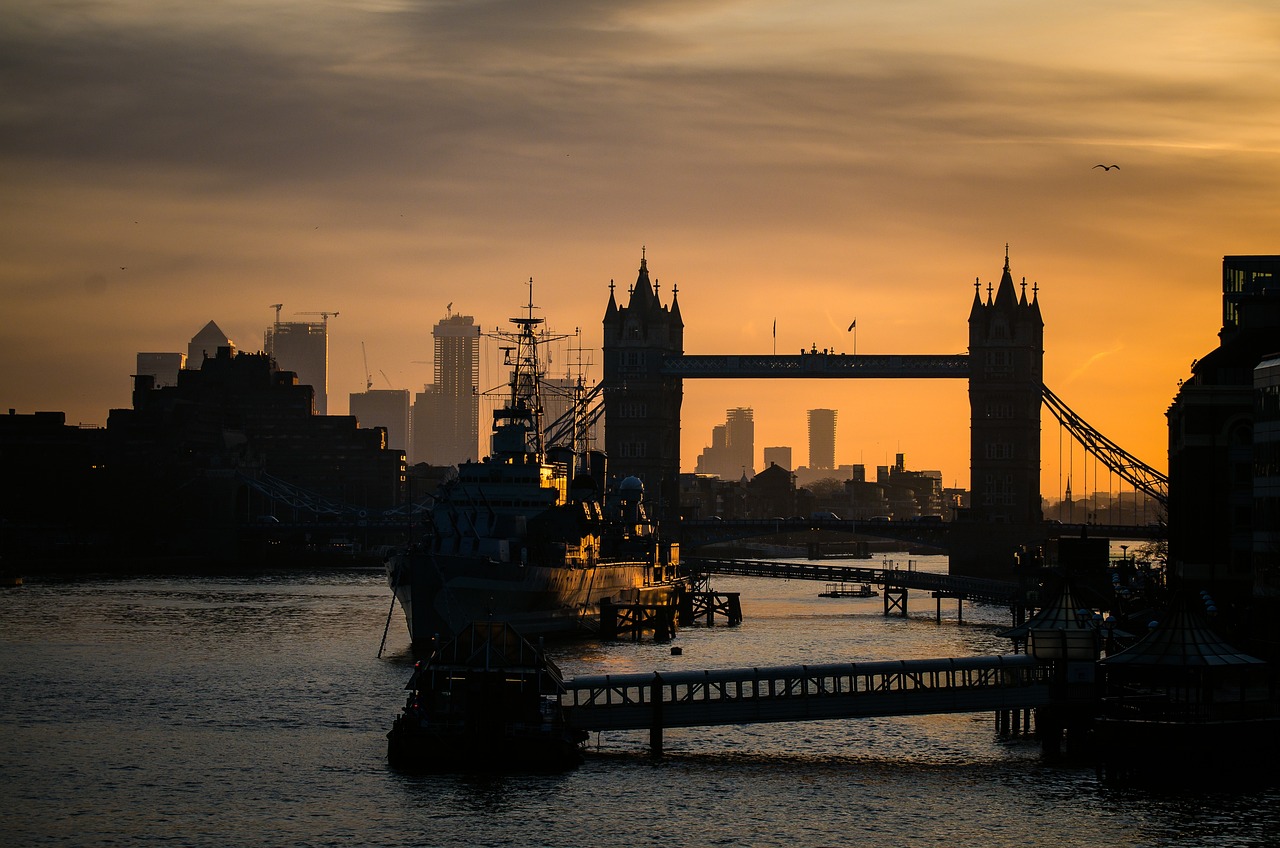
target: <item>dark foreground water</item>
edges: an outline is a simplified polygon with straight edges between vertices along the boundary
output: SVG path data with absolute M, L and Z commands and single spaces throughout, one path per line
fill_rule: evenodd
M 170 845 L 673 846 L 1118 846 L 1235 846 L 1280 844 L 1280 791 L 1156 793 L 1101 787 L 1090 768 L 1044 768 L 1034 741 L 997 742 L 989 714 L 666 731 L 667 759 L 651 764 L 644 733 L 616 733 L 593 739 L 585 767 L 566 775 L 481 778 L 403 776 L 386 768 L 384 735 L 400 705 L 410 666 L 404 624 L 397 608 L 383 658 L 376 658 L 390 602 L 380 574 L 368 571 L 219 578 L 95 578 L 33 583 L 0 594 L 0 845 Z M 958 625 L 954 601 L 945 601 L 941 625 L 926 592 L 912 599 L 910 619 L 881 617 L 881 599 L 818 599 L 821 583 L 720 579 L 717 589 L 742 592 L 746 623 L 738 628 L 685 628 L 676 639 L 683 656 L 655 643 L 577 644 L 552 649 L 566 674 L 987 654 L 1009 649 L 993 632 L 1007 623 L 1003 609 L 967 606 Z

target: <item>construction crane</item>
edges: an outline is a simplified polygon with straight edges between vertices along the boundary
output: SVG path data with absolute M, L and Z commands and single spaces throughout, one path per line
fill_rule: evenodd
M 282 303 L 277 303 L 269 306 L 274 309 L 276 314 L 275 320 L 275 324 L 279 325 L 280 321 L 280 316 L 283 305 Z
M 389 389 L 394 389 L 394 386 L 387 376 L 384 370 L 380 370 L 380 372 L 384 378 L 388 385 Z
M 300 312 L 294 314 L 303 315 L 317 315 L 322 316 L 324 322 L 327 328 L 327 321 L 328 317 L 336 317 L 340 314 L 336 311 L 319 311 L 317 312 Z
M 361 344 L 362 348 L 362 354 L 364 362 L 364 368 L 366 376 L 366 391 L 368 391 L 372 388 L 373 382 L 369 370 L 367 360 L 367 354 L 365 350 L 365 344 L 363 340 Z

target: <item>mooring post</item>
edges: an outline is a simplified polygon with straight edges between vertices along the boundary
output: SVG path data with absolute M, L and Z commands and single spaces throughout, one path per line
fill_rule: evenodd
M 600 634 L 602 639 L 611 640 L 617 638 L 617 611 L 611 598 L 601 598 L 600 603 Z
M 651 703 L 650 752 L 652 759 L 661 759 L 663 755 L 663 730 L 662 699 L 663 695 L 661 678 L 659 674 L 655 671 L 650 691 Z

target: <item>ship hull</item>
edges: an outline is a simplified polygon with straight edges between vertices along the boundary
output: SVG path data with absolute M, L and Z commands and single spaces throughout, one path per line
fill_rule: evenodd
M 521 635 L 566 635 L 599 630 L 600 602 L 662 604 L 670 600 L 679 582 L 651 582 L 652 564 L 644 561 L 603 562 L 587 567 L 554 567 L 493 562 L 482 558 L 438 555 L 420 551 L 396 555 L 387 562 L 388 581 L 403 611 L 414 648 L 422 651 L 435 639 L 449 639 L 472 621 L 492 620 L 510 623 Z

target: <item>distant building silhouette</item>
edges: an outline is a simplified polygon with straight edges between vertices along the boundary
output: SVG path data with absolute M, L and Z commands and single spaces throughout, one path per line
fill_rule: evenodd
M 328 349 L 327 322 L 276 322 L 266 330 L 264 351 L 274 358 L 280 369 L 296 373 L 300 384 L 311 386 L 314 390 L 315 414 L 328 415 L 327 401 Z
M 793 470 L 792 448 L 787 446 L 763 447 L 763 464 L 765 468 L 776 465 L 789 472 Z
M 1253 562 L 1255 595 L 1266 598 L 1280 605 L 1280 350 L 1260 362 L 1254 370 L 1255 405 L 1256 413 L 1253 444 L 1254 492 L 1253 515 Z M 1269 636 L 1273 643 L 1280 640 Z
M 1280 510 L 1280 464 L 1277 460 L 1277 381 L 1275 361 L 1280 350 L 1280 255 L 1227 255 L 1222 264 L 1222 322 L 1218 347 L 1192 363 L 1192 376 L 1182 383 L 1167 413 L 1169 428 L 1169 561 L 1172 578 L 1189 587 L 1210 586 L 1219 606 L 1242 602 L 1250 595 L 1271 605 L 1272 615 L 1255 618 L 1255 628 L 1263 629 L 1263 617 L 1271 622 L 1258 637 L 1270 645 L 1280 644 L 1280 626 L 1273 612 L 1280 611 L 1280 565 L 1274 541 Z
M 651 283 L 643 250 L 638 275 L 625 306 L 618 306 L 611 282 L 609 299 L 603 321 L 603 381 L 605 388 L 605 447 L 612 471 L 640 478 L 646 486 L 646 499 L 656 508 L 650 513 L 666 521 L 679 516 L 681 379 L 661 374 L 663 356 L 683 354 L 683 324 L 674 287 L 670 307 L 661 304 L 656 285 Z
M 361 429 L 384 428 L 387 434 L 387 448 L 407 453 L 409 442 L 409 428 L 410 412 L 409 391 L 404 389 L 370 389 L 361 393 L 350 393 L 349 398 L 349 413 L 357 419 Z
M 181 353 L 138 352 L 135 375 L 146 375 L 151 376 L 156 387 L 173 386 L 177 384 L 179 372 L 185 367 L 186 356 Z
M 832 409 L 812 409 L 807 411 L 808 431 L 809 469 L 832 469 L 836 467 L 835 454 L 837 411 Z
M 414 399 L 411 456 L 414 463 L 424 462 L 434 465 L 452 465 L 479 458 L 479 329 L 472 316 L 450 313 L 433 327 L 434 357 L 434 383 L 426 386 Z
M 234 344 L 212 319 L 192 338 L 189 344 L 186 360 L 184 367 L 188 369 L 197 370 L 201 369 L 204 358 L 209 357 L 215 357 L 221 348 L 227 348 L 234 353 L 236 348 Z
M 754 432 L 753 409 L 744 407 L 726 410 L 726 424 L 713 426 L 711 446 L 705 448 L 697 460 L 695 473 L 716 475 L 724 479 L 737 480 L 743 477 L 750 479 L 755 476 L 754 461 Z

